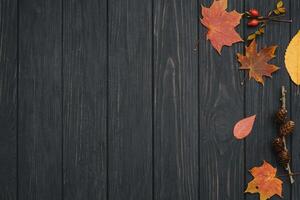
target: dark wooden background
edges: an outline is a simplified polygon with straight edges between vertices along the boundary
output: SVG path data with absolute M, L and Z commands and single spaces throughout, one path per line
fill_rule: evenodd
M 205 38 L 206 29 L 198 23 L 200 4 L 210 6 L 211 0 L 0 0 L 0 200 L 218 200 L 258 200 L 258 195 L 243 194 L 246 184 L 252 178 L 247 170 L 265 160 L 278 167 L 280 173 L 285 173 L 276 163 L 270 144 L 277 133 L 272 118 L 273 114 L 279 107 L 280 86 L 284 84 L 288 88 L 290 114 L 298 127 L 289 142 L 289 148 L 292 154 L 294 171 L 300 171 L 300 89 L 291 83 L 284 65 L 284 53 L 290 38 L 300 29 L 300 0 L 284 0 L 288 12 L 286 18 L 292 18 L 293 24 L 270 24 L 264 36 L 258 40 L 260 48 L 278 43 L 277 57 L 272 61 L 282 68 L 271 79 L 267 79 L 264 87 L 251 80 L 242 85 L 246 73 L 238 70 L 236 52 L 243 52 L 243 42 L 224 49 L 220 57 Z M 243 141 L 236 141 L 232 134 L 232 126 L 238 119 L 257 113 L 257 118 L 252 135 Z M 275 6 L 277 0 L 229 0 L 229 8 L 240 11 L 255 7 L 265 14 Z M 291 187 L 285 178 L 284 199 L 300 200 L 300 178 L 296 178 L 296 183 Z M 245 37 L 250 30 L 241 25 L 238 30 Z M 192 50 L 198 38 L 200 42 L 198 53 Z

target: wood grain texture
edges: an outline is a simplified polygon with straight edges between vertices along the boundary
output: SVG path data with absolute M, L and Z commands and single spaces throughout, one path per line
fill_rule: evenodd
M 108 141 L 109 149 L 109 163 L 108 167 L 109 185 L 109 200 L 121 200 L 125 199 L 132 200 L 152 200 L 152 52 L 152 5 L 150 0 L 111 0 L 109 3 L 109 117 L 108 115 L 109 125 Z
M 199 60 L 199 86 L 200 96 L 199 102 L 200 110 L 200 117 L 199 121 L 200 131 L 200 149 L 199 153 L 200 165 L 200 194 L 203 199 L 218 200 L 225 199 L 236 200 L 240 200 L 244 198 L 243 192 L 244 178 L 244 150 L 243 141 L 236 140 L 233 135 L 233 125 L 244 116 L 244 88 L 241 84 L 243 77 L 243 72 L 237 70 L 239 66 L 236 57 L 236 53 L 243 51 L 243 43 L 238 43 L 229 48 L 224 46 L 220 57 L 217 52 L 206 38 L 207 29 L 200 24 L 199 35 L 200 39 Z M 243 13 L 243 1 L 236 0 L 234 1 L 228 1 L 228 10 L 236 10 Z M 205 0 L 200 3 L 208 8 L 211 4 L 212 0 Z M 242 27 L 237 31 L 242 35 Z
M 296 123 L 296 130 L 288 140 L 293 159 L 292 167 L 295 172 L 300 172 L 300 89 L 290 81 L 284 65 L 284 54 L 289 41 L 300 30 L 300 2 L 295 0 L 284 0 L 288 13 L 284 18 L 293 20 L 292 24 L 270 22 L 263 37 L 258 38 L 258 48 L 279 44 L 275 59 L 270 62 L 282 68 L 273 74 L 273 79 L 267 78 L 263 86 L 245 76 L 247 72 L 240 71 L 236 53 L 243 53 L 245 43 L 236 44 L 231 47 L 224 47 L 221 57 L 206 39 L 207 29 L 199 23 L 200 5 L 210 6 L 213 0 L 15 0 L 0 0 L 0 199 L 7 200 L 196 200 L 259 200 L 258 195 L 244 194 L 245 186 L 252 178 L 248 170 L 266 160 L 279 169 L 278 175 L 286 173 L 277 162 L 271 147 L 272 140 L 276 137 L 278 129 L 273 121 L 274 113 L 279 109 L 280 87 L 284 84 L 288 90 L 288 108 L 291 117 Z M 245 9 L 256 8 L 264 15 L 276 6 L 276 1 L 246 0 L 229 0 L 229 9 L 241 12 Z M 234 124 L 242 118 L 253 114 L 257 115 L 253 130 L 246 140 L 236 140 L 232 133 Z M 284 177 L 283 199 L 298 200 L 300 195 L 300 179 L 296 176 L 296 183 L 290 186 Z M 245 36 L 256 29 L 248 28 L 245 20 L 237 32 Z M 198 52 L 193 51 L 197 37 L 200 43 Z
M 61 169 L 62 164 L 61 159 L 61 140 L 62 136 L 61 115 L 62 108 L 61 101 L 62 97 L 61 84 L 61 0 L 19 0 L 20 5 L 19 48 L 19 84 L 18 97 L 19 107 L 19 121 L 18 125 L 19 135 L 19 146 L 18 151 L 19 159 L 18 163 L 19 187 L 19 200 L 53 200 L 57 200 L 61 199 L 62 184 L 61 183 L 62 178 Z
M 246 140 L 246 168 L 248 171 L 251 167 L 262 165 L 264 159 L 278 169 L 278 173 L 281 174 L 286 173 L 280 165 L 276 161 L 276 157 L 273 152 L 271 143 L 276 136 L 277 136 L 278 130 L 274 121 L 274 115 L 278 110 L 281 105 L 280 100 L 281 90 L 281 86 L 284 85 L 290 94 L 290 83 L 284 65 L 284 53 L 289 40 L 289 24 L 285 23 L 270 23 L 267 27 L 264 35 L 257 39 L 258 46 L 258 50 L 265 47 L 273 45 L 278 45 L 276 53 L 276 57 L 269 62 L 279 66 L 280 70 L 274 73 L 272 78 L 266 78 L 264 87 L 253 80 L 247 81 L 246 88 L 246 99 L 245 103 L 246 109 L 246 115 L 257 114 L 255 125 L 251 135 Z M 276 7 L 276 2 L 266 1 L 260 1 L 246 1 L 246 9 L 253 8 L 253 7 L 258 8 L 263 15 L 267 15 L 269 11 Z M 286 179 L 283 189 L 283 193 L 284 199 L 290 199 L 290 185 L 287 183 L 289 179 Z M 249 195 L 251 194 L 245 196 L 247 200 L 257 199 L 259 195 Z M 249 182 L 252 178 L 251 174 L 247 172 L 246 182 Z M 286 9 L 289 10 L 289 2 L 284 0 Z M 249 34 L 255 30 L 247 28 Z M 271 199 L 281 199 L 278 197 L 274 197 Z M 288 104 L 288 106 L 288 111 L 290 108 Z
M 0 111 L 0 174 L 0 199 L 7 200 L 16 200 L 17 196 L 17 40 L 17 15 L 18 17 L 17 8 L 17 0 L 1 0 L 0 3 Z
M 291 118 L 295 121 L 296 125 L 294 132 L 291 138 L 292 148 L 292 167 L 294 172 L 299 172 L 300 170 L 300 145 L 299 147 L 300 141 L 300 90 L 299 86 L 296 86 L 291 80 L 291 94 L 290 92 L 291 99 Z M 298 1 L 290 0 L 290 15 L 293 22 L 290 26 L 290 31 L 291 31 L 290 35 L 290 39 L 292 39 L 300 29 L 300 18 L 299 14 L 300 6 L 300 1 Z M 296 178 L 295 176 L 296 182 L 292 185 L 292 189 L 291 200 L 298 200 L 300 196 L 300 180 L 298 175 Z M 288 76 L 287 72 L 285 76 Z
M 164 200 L 168 199 L 177 200 L 187 199 L 185 200 L 198 199 L 198 190 L 198 118 L 198 79 L 197 54 L 193 50 L 197 37 L 198 17 L 197 0 L 186 1 L 182 0 L 178 1 L 166 0 L 162 1 L 154 0 L 154 103 L 154 186 L 154 200 Z
M 63 125 L 64 135 L 63 150 L 64 192 L 64 200 L 79 200 L 85 199 L 96 200 L 97 199 L 106 200 L 106 169 L 107 165 L 106 150 L 107 96 L 107 8 L 106 1 L 90 0 L 69 0 L 63 2 L 63 11 L 64 15 L 63 20 L 63 81 L 64 85 L 63 108 Z

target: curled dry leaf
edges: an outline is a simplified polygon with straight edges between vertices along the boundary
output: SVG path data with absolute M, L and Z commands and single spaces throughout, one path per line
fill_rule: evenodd
M 285 57 L 285 64 L 288 72 L 292 80 L 296 85 L 300 85 L 300 30 L 293 38 L 289 44 L 286 50 Z
M 241 64 L 241 65 L 240 69 L 245 70 L 249 70 L 249 79 L 253 78 L 258 82 L 264 84 L 263 76 L 272 77 L 271 74 L 279 69 L 277 66 L 270 64 L 266 63 L 270 60 L 275 57 L 275 53 L 277 46 L 272 46 L 265 48 L 264 48 L 258 52 L 257 51 L 257 45 L 255 40 L 253 40 L 247 48 L 246 46 L 246 55 L 237 54 L 238 60 Z
M 235 137 L 238 139 L 242 139 L 246 137 L 251 133 L 254 123 L 256 116 L 257 115 L 253 115 L 253 116 L 248 117 L 241 120 L 235 124 L 233 132 Z
M 252 193 L 259 193 L 260 195 L 260 200 L 266 200 L 270 198 L 275 195 L 282 197 L 282 182 L 280 179 L 276 178 L 276 175 L 277 169 L 272 166 L 272 165 L 265 161 L 264 161 L 262 166 L 258 167 L 254 167 L 250 170 L 249 171 L 252 175 L 254 178 L 250 183 L 249 181 L 247 188 L 245 192 Z
M 227 0 L 214 0 L 214 1 L 210 8 L 205 8 L 207 7 L 202 6 L 202 13 L 203 19 L 202 17 L 201 22 L 208 30 L 207 39 L 211 41 L 212 46 L 217 50 L 219 54 L 221 54 L 221 50 L 224 45 L 230 46 L 234 43 L 238 42 L 243 41 L 239 34 L 236 32 L 235 27 L 239 25 L 241 20 L 242 14 L 235 11 L 228 12 L 226 11 L 227 7 Z

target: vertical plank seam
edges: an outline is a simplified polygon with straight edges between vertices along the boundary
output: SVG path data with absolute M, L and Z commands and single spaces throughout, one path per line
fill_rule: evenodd
M 17 92 L 16 96 L 17 100 L 16 104 L 16 113 L 17 117 L 16 122 L 16 183 L 16 196 L 17 200 L 19 200 L 19 81 L 20 75 L 19 71 L 20 65 L 20 42 L 20 5 L 20 0 L 17 0 L 17 65 L 16 69 L 17 69 L 16 75 L 17 81 Z
M 243 146 L 244 164 L 244 170 L 243 175 L 244 173 L 243 182 L 243 186 L 244 188 L 247 182 L 247 169 L 246 165 L 247 161 L 246 156 L 247 156 L 246 151 L 247 140 L 245 139 L 244 138 Z M 246 84 L 247 84 L 245 80 L 246 80 L 246 73 L 244 70 L 243 74 L 243 78 L 242 82 L 244 83 L 243 86 L 243 116 L 246 117 L 246 87 L 247 89 Z M 243 28 L 242 29 L 243 38 L 245 38 L 246 32 L 245 23 L 246 22 L 242 21 L 243 24 L 242 25 Z M 246 8 L 245 1 L 245 0 L 242 1 L 243 4 L 242 7 L 244 13 Z M 245 49 L 243 44 L 242 46 L 242 51 L 245 56 Z M 246 193 L 243 193 L 244 200 L 246 200 Z M 238 65 L 240 64 L 238 63 L 237 63 Z
M 197 165 L 198 163 L 198 181 L 197 179 L 198 199 L 199 199 L 201 195 L 200 192 L 201 192 L 200 187 L 200 134 L 201 136 L 200 131 L 200 57 L 200 49 L 198 45 L 197 57 L 197 76 L 198 74 L 197 81 L 197 96 L 198 108 L 197 121 L 198 127 L 197 125 L 198 131 L 198 143 L 197 147 L 198 153 L 198 157 L 197 155 L 198 160 Z M 196 22 L 197 26 L 197 34 L 196 39 L 197 37 L 196 44 L 200 45 L 199 43 L 200 37 L 199 39 L 200 29 L 199 31 L 200 27 L 199 21 L 200 17 L 199 7 L 200 9 L 200 4 L 199 0 L 196 1 L 197 5 L 196 14 L 197 18 Z M 195 47 L 196 49 L 197 47 L 197 46 Z
M 61 0 L 61 199 L 64 200 L 64 0 Z
M 151 116 L 152 122 L 152 199 L 155 200 L 155 149 L 154 151 L 155 143 L 155 129 L 154 131 L 155 125 L 155 115 L 154 117 L 155 111 L 155 106 L 154 102 L 155 98 L 155 76 L 154 71 L 155 73 L 154 66 L 154 0 L 152 0 L 151 3 L 151 33 L 152 31 L 151 38 L 151 68 L 152 66 L 151 73 L 151 83 L 152 89 L 151 87 L 152 97 L 152 118 Z
M 107 94 L 106 101 L 106 200 L 109 200 L 109 188 L 110 190 L 109 183 L 109 118 L 110 99 L 109 97 L 110 93 L 109 92 L 110 87 L 109 82 L 109 58 L 109 43 L 110 45 L 109 36 L 109 0 L 107 0 L 106 3 L 106 28 L 107 26 L 106 33 L 106 80 L 106 96 Z

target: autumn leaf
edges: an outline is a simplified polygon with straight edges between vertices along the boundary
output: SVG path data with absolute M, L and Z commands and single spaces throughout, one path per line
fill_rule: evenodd
M 257 115 L 253 115 L 253 116 L 248 117 L 241 120 L 235 124 L 233 132 L 235 137 L 238 139 L 242 139 L 246 137 L 251 133 L 254 123 L 256 116 Z
M 235 27 L 239 25 L 241 20 L 242 14 L 235 11 L 228 12 L 226 11 L 227 7 L 227 0 L 214 0 L 214 1 L 210 8 L 205 8 L 207 7 L 202 6 L 202 13 L 203 19 L 202 17 L 201 22 L 208 30 L 207 39 L 211 41 L 212 46 L 217 50 L 219 54 L 221 54 L 221 50 L 224 45 L 230 46 L 234 43 L 238 42 L 243 41 L 239 34 L 236 32 Z
M 293 38 L 289 44 L 286 51 L 285 56 L 285 64 L 288 72 L 292 80 L 296 85 L 300 85 L 300 30 Z
M 253 78 L 258 82 L 264 84 L 264 81 L 263 76 L 272 77 L 271 74 L 279 69 L 277 66 L 270 64 L 266 63 L 270 60 L 275 57 L 275 53 L 277 46 L 271 46 L 263 49 L 258 52 L 257 51 L 257 45 L 255 40 L 253 40 L 247 48 L 246 46 L 246 55 L 237 54 L 238 60 L 241 64 L 241 65 L 240 69 L 245 70 L 249 70 L 249 79 Z
M 280 179 L 276 178 L 276 175 L 277 169 L 273 167 L 268 162 L 264 161 L 263 165 L 259 167 L 255 167 L 248 171 L 253 175 L 254 179 L 250 182 L 249 182 L 246 190 L 245 193 L 259 193 L 260 195 L 260 200 L 266 200 L 270 198 L 275 195 L 282 197 L 282 182 Z

